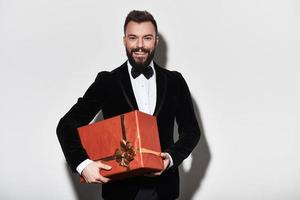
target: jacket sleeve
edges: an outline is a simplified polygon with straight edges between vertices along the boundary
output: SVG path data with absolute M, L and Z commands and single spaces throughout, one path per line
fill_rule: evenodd
M 102 107 L 103 103 L 104 89 L 105 81 L 107 72 L 100 72 L 95 80 L 85 93 L 84 96 L 79 98 L 77 102 L 60 120 L 57 127 L 57 136 L 61 146 L 67 162 L 71 168 L 75 173 L 76 167 L 83 161 L 88 158 L 87 154 L 81 144 L 77 129 L 77 128 L 81 126 L 86 125 L 90 122 L 99 111 Z
M 196 117 L 193 106 L 191 95 L 188 87 L 186 82 L 180 73 L 176 72 L 177 78 L 176 80 L 178 89 L 177 97 L 178 99 L 179 105 L 176 111 L 176 120 L 178 127 L 178 131 L 179 135 L 178 139 L 174 145 L 166 151 L 171 155 L 173 161 L 173 169 L 175 169 L 182 163 L 184 159 L 188 157 L 197 144 L 200 138 L 201 133 Z

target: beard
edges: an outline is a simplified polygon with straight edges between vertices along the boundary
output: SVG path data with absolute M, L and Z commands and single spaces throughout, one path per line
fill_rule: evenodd
M 126 52 L 128 59 L 129 63 L 134 67 L 136 68 L 141 72 L 148 66 L 149 66 L 154 57 L 155 51 L 156 50 L 150 51 L 152 50 L 148 49 L 142 47 L 140 48 L 135 48 L 130 50 L 130 52 L 126 47 Z M 134 59 L 133 54 L 135 52 L 141 52 L 146 53 L 149 55 L 145 58 L 147 59 L 144 61 L 141 59 L 136 60 Z

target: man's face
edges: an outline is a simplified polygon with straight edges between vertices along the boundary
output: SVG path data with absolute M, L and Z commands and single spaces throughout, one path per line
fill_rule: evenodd
M 126 50 L 127 55 L 130 63 L 133 67 L 137 67 L 141 71 L 150 64 L 151 60 L 153 59 L 155 50 L 158 42 L 158 38 L 156 34 L 154 25 L 150 22 L 146 22 L 138 23 L 131 21 L 127 24 L 127 26 L 125 31 L 125 35 L 123 39 Z

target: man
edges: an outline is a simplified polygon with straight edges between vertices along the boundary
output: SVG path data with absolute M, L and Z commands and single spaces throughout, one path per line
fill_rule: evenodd
M 159 41 L 156 21 L 151 14 L 146 11 L 131 11 L 126 18 L 124 26 L 124 37 L 123 39 L 128 59 L 124 64 L 110 72 L 100 72 L 94 82 L 85 93 L 71 109 L 60 121 L 57 128 L 57 134 L 65 156 L 68 163 L 73 171 L 76 171 L 83 176 L 88 183 L 103 183 L 102 192 L 104 199 L 122 199 L 126 200 L 135 199 L 162 199 L 166 200 L 171 199 L 176 199 L 179 195 L 179 180 L 178 167 L 182 162 L 191 152 L 198 142 L 200 135 L 200 130 L 195 115 L 189 90 L 187 85 L 180 73 L 173 71 L 169 71 L 158 66 L 153 60 L 154 54 Z M 106 165 L 100 161 L 95 162 L 90 160 L 82 147 L 76 128 L 87 124 L 92 120 L 99 110 L 102 110 L 104 119 L 125 113 L 133 110 L 137 110 L 157 116 L 157 121 L 162 152 L 161 155 L 164 162 L 164 169 L 160 172 L 113 182 L 99 174 L 99 170 L 111 170 L 110 166 Z M 179 140 L 174 142 L 173 138 L 174 120 L 178 123 Z

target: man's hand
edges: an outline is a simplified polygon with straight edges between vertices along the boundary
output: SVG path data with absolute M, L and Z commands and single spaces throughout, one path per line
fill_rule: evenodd
M 170 159 L 167 153 L 163 153 L 162 151 L 161 156 L 163 158 L 163 162 L 164 166 L 162 170 L 161 171 L 149 174 L 144 175 L 146 176 L 151 176 L 149 177 L 154 176 L 158 176 L 162 174 L 168 167 L 170 164 Z
M 110 179 L 102 176 L 101 177 L 100 170 L 104 169 L 105 170 L 110 170 L 111 168 L 112 167 L 105 164 L 100 161 L 95 161 L 86 166 L 82 172 L 82 174 L 81 174 L 84 178 L 87 183 L 106 183 L 111 180 Z

